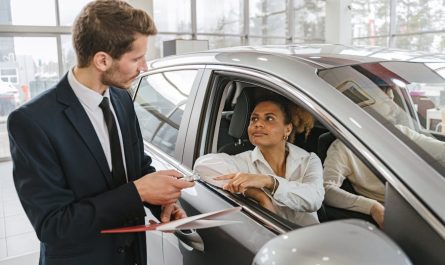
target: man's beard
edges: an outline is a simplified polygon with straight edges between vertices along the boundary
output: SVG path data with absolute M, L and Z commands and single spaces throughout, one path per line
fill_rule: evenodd
M 117 78 L 119 74 L 118 66 L 117 64 L 113 64 L 110 69 L 107 70 L 102 74 L 101 79 L 101 83 L 105 85 L 114 87 L 119 88 L 126 89 L 126 90 L 130 88 L 131 87 L 131 83 L 130 85 L 127 85 L 118 81 L 118 78 Z

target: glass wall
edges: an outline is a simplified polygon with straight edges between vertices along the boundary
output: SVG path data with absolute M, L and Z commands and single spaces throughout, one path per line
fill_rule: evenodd
M 395 48 L 443 53 L 445 50 L 445 3 L 441 0 L 352 0 L 351 6 L 352 14 L 352 32 L 354 45 L 372 45 Z
M 263 0 L 251 0 L 249 4 L 249 33 L 253 36 L 275 36 L 286 37 L 287 23 L 286 0 L 265 1 Z
M 178 34 L 187 39 L 209 40 L 209 49 L 245 45 L 283 44 L 297 42 L 324 42 L 324 22 L 326 1 L 314 0 L 230 0 L 220 1 L 216 0 L 174 1 L 173 6 L 180 6 L 177 11 L 171 9 L 171 1 L 153 0 L 154 17 L 159 29 L 159 34 L 155 42 L 175 39 Z M 154 55 L 150 53 L 149 58 L 153 58 L 155 54 L 162 56 L 162 50 L 155 48 Z M 162 47 L 162 43 L 155 43 L 154 47 Z M 173 16 L 161 15 L 176 12 Z M 169 22 L 176 26 L 167 26 Z
M 0 31 L 0 161 L 10 157 L 9 146 L 6 129 L 6 121 L 9 113 L 22 104 L 54 85 L 59 79 L 75 62 L 75 57 L 71 42 L 70 27 L 80 10 L 89 0 L 70 1 L 66 0 L 43 0 L 37 1 L 15 0 L 0 0 L 0 27 L 10 27 L 17 29 L 17 33 L 6 32 Z
M 294 0 L 294 11 L 295 24 L 294 22 L 295 27 L 293 36 L 294 42 L 315 42 L 320 43 L 324 42 L 325 28 L 326 5 L 326 1 L 310 0 Z
M 167 0 L 140 0 L 135 2 L 145 5 L 153 15 L 159 34 L 150 39 L 147 60 L 163 57 L 163 41 L 175 39 L 189 39 L 208 40 L 210 49 L 246 45 L 259 45 L 297 43 L 323 43 L 325 32 L 326 0 Z M 37 1 L 15 0 L 0 0 L 0 79 L 5 91 L 14 90 L 11 94 L 18 95 L 18 103 L 10 96 L 13 104 L 0 108 L 0 117 L 6 118 L 11 108 L 24 102 L 52 84 L 75 64 L 75 55 L 72 47 L 70 27 L 79 11 L 89 0 L 43 0 Z M 445 6 L 442 0 L 351 0 L 352 28 L 353 44 L 441 52 L 445 52 Z M 10 27 L 17 28 L 17 33 L 11 33 Z M 0 157 L 8 155 L 0 153 Z
M 222 1 L 216 0 L 196 0 L 197 33 L 204 33 L 235 34 L 239 34 L 242 32 L 243 10 L 243 0 L 226 0 Z M 212 9 L 212 13 L 208 11 Z

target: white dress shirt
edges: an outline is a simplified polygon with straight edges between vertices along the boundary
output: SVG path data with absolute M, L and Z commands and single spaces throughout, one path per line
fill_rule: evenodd
M 240 172 L 269 175 L 277 179 L 280 184 L 272 197 L 268 191 L 263 189 L 271 198 L 273 203 L 277 210 L 277 214 L 287 219 L 292 222 L 302 225 L 314 224 L 319 222 L 316 211 L 320 208 L 324 197 L 324 192 L 322 180 L 322 166 L 320 160 L 317 155 L 308 152 L 294 145 L 287 143 L 286 147 L 288 154 L 286 161 L 286 172 L 284 177 L 277 176 L 265 159 L 258 147 L 251 151 L 248 151 L 232 156 L 223 153 L 213 154 L 208 154 L 197 159 L 193 170 L 200 175 L 206 177 L 211 177 Z
M 111 153 L 108 130 L 105 121 L 102 110 L 99 106 L 105 96 L 109 99 L 111 112 L 112 112 L 117 126 L 118 132 L 122 155 L 122 158 L 125 170 L 126 172 L 126 163 L 125 159 L 123 141 L 118 119 L 117 118 L 110 98 L 109 89 L 107 88 L 103 96 L 95 91 L 85 86 L 78 81 L 75 77 L 72 68 L 68 73 L 68 81 L 74 92 L 87 114 L 93 126 L 101 145 L 108 163 L 111 173 L 112 169 L 112 164 Z M 128 182 L 128 176 L 127 179 Z
M 325 200 L 328 205 L 353 211 L 369 214 L 372 206 L 377 201 L 383 203 L 385 196 L 385 186 L 352 152 L 340 140 L 335 140 L 328 149 L 326 158 L 324 164 L 324 186 L 326 191 Z M 419 133 L 406 126 L 398 124 L 394 126 L 398 129 L 411 140 L 427 152 L 437 161 L 445 166 L 445 143 L 433 138 Z M 340 188 L 345 178 L 349 179 L 354 189 L 359 195 L 350 193 Z
M 324 172 L 325 202 L 329 205 L 336 207 L 366 214 L 370 214 L 371 207 L 378 201 L 383 203 L 384 197 L 385 187 L 383 183 L 353 154 L 351 150 L 344 145 L 341 141 L 337 139 L 329 147 L 326 158 L 324 162 Z M 340 188 L 346 177 L 349 180 L 358 195 L 346 191 Z

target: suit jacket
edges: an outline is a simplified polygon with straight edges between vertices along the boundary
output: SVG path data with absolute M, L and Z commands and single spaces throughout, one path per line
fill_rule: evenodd
M 122 89 L 110 88 L 110 98 L 118 118 L 122 134 L 129 182 L 112 190 L 112 177 L 101 145 L 89 118 L 69 84 L 66 74 L 57 85 L 10 114 L 8 123 L 14 182 L 21 202 L 41 242 L 40 264 L 51 265 L 55 264 L 72 265 L 124 264 L 125 255 L 132 254 L 136 257 L 138 264 L 146 265 L 146 246 L 145 233 L 109 235 L 100 234 L 100 230 L 110 228 L 144 223 L 145 211 L 139 195 L 132 181 L 154 171 L 150 158 L 144 154 L 142 137 L 132 101 L 128 93 Z M 159 214 L 159 208 L 152 206 L 155 215 Z M 132 247 L 125 247 L 133 242 Z

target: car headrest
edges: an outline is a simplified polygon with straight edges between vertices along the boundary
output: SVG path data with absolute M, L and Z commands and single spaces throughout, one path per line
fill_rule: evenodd
M 327 150 L 328 152 L 329 147 L 336 138 L 331 132 L 328 132 L 321 134 L 318 139 L 318 155 L 322 163 L 323 163 L 327 155 Z
M 243 89 L 237 99 L 236 103 L 231 120 L 229 128 L 229 135 L 235 138 L 240 139 L 248 139 L 247 131 L 248 125 L 249 125 L 250 113 L 253 107 L 252 98 L 250 98 L 247 89 Z

